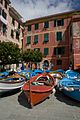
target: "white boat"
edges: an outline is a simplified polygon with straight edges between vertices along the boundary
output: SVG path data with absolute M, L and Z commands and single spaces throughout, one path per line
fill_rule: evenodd
M 5 92 L 13 90 L 20 88 L 24 85 L 25 79 L 26 78 L 19 75 L 18 74 L 16 78 L 16 76 L 12 77 L 14 76 L 4 79 L 0 80 L 0 93 L 3 92 Z

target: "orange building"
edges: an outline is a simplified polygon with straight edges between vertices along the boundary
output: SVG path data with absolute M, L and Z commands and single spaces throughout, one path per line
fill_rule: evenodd
M 72 64 L 73 68 L 76 69 L 80 63 L 80 11 L 69 11 L 71 12 L 62 13 L 53 15 L 40 18 L 30 20 L 25 22 L 24 25 L 25 26 L 24 29 L 23 47 L 23 51 L 24 51 L 28 49 L 40 50 L 44 55 L 44 57 L 41 63 L 44 64 L 48 63 L 49 67 L 53 66 L 54 70 L 57 69 L 61 68 L 64 69 L 68 69 L 70 64 Z

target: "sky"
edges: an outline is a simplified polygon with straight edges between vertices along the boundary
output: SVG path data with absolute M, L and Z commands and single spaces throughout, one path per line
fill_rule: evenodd
M 80 0 L 9 0 L 11 1 L 11 5 L 18 11 L 23 18 L 23 21 L 25 21 L 33 19 L 42 17 L 55 14 L 69 11 L 76 10 L 80 10 Z

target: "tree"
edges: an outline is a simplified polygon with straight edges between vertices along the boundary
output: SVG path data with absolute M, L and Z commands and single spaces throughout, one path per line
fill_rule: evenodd
M 19 62 L 21 59 L 21 53 L 19 48 L 18 45 L 11 42 L 0 42 L 0 60 L 1 60 L 3 65 L 10 64 L 19 63 Z
M 28 62 L 35 62 L 33 63 L 41 62 L 42 58 L 42 53 L 41 52 L 37 50 L 37 51 L 32 50 L 28 50 L 24 52 L 23 55 L 23 61 Z

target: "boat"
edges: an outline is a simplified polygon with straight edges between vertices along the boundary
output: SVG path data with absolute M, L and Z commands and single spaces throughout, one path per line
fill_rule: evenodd
M 56 71 L 52 71 L 51 73 L 50 71 L 50 74 L 53 78 L 54 76 L 55 83 L 57 86 L 58 81 L 62 79 L 64 76 L 65 75 L 60 72 Z
M 39 74 L 31 78 L 30 80 L 26 81 L 27 82 L 23 85 L 22 89 L 28 101 L 28 102 L 30 105 L 32 107 L 37 104 L 41 102 L 50 96 L 50 95 L 53 91 L 53 89 L 55 85 L 55 83 L 53 77 L 48 73 L 42 73 L 44 74 Z
M 73 79 L 71 79 L 66 77 L 64 78 L 60 81 L 59 80 L 57 87 L 58 85 L 59 90 L 61 91 L 66 95 L 78 101 L 80 101 L 80 78 L 75 79 L 77 80 Z
M 7 71 L 3 72 L 0 72 L 0 79 L 2 79 L 6 77 L 7 75 L 8 77 L 9 72 L 5 72 Z
M 80 73 L 77 72 L 73 70 L 68 70 L 65 72 L 65 76 L 68 78 L 72 79 L 76 79 L 80 77 Z
M 36 69 L 32 70 L 23 70 L 17 73 L 26 77 L 26 80 L 28 80 L 32 77 L 38 75 L 36 74 L 40 74 L 44 72 L 41 70 Z
M 25 77 L 21 76 L 16 73 L 17 74 L 10 75 L 12 76 L 7 76 L 7 77 L 0 80 L 0 93 L 9 91 L 17 89 L 22 87 L 25 81 Z

